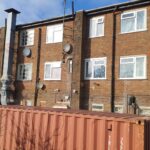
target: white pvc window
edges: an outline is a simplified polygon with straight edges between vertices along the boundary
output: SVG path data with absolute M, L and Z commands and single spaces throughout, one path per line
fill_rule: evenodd
M 146 115 L 150 116 L 150 107 L 146 107 L 142 106 L 141 108 L 140 106 L 140 115 Z
M 103 112 L 104 110 L 104 105 L 103 104 L 93 103 L 92 106 L 92 111 L 99 111 Z
M 63 25 L 61 24 L 57 24 L 59 25 L 52 25 L 47 27 L 46 42 L 47 43 L 53 43 L 62 42 L 63 38 Z
M 45 63 L 44 80 L 61 80 L 61 62 L 59 61 L 55 62 L 49 62 Z
M 146 26 L 147 22 L 146 19 L 147 21 L 146 9 L 142 10 L 137 10 L 123 13 L 121 16 L 121 33 L 126 33 L 139 31 L 146 30 L 147 26 L 147 24 Z
M 123 106 L 121 105 L 115 105 L 115 112 L 118 113 L 123 113 Z
M 90 21 L 90 26 L 89 37 L 93 38 L 91 37 L 97 37 L 104 36 L 104 17 L 93 17 L 95 18 L 91 18 Z
M 25 30 L 20 32 L 20 46 L 29 46 L 34 45 L 34 29 L 28 29 L 30 30 Z
M 146 77 L 146 56 L 131 56 L 129 57 L 121 57 L 120 60 L 120 79 L 145 79 Z
M 85 79 L 106 79 L 106 57 L 102 58 L 97 58 L 85 59 L 85 73 L 84 75 Z
M 17 80 L 24 80 L 22 81 L 28 80 L 32 80 L 32 64 L 19 64 L 18 67 Z

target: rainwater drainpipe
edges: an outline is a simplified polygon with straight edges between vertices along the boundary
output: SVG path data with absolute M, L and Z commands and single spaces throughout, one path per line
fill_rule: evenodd
M 111 112 L 114 112 L 115 102 L 114 104 L 115 98 L 115 62 L 116 48 L 116 16 L 117 12 L 116 14 L 117 8 L 117 6 L 113 12 L 113 31 L 112 35 L 113 33 L 112 38 L 112 60 L 111 75 Z
M 41 33 L 42 31 L 40 27 L 39 29 L 39 30 L 38 34 L 39 32 L 38 37 L 38 46 L 37 50 L 36 65 L 36 76 L 35 85 L 34 100 L 34 106 L 37 106 L 37 102 L 39 89 L 38 86 L 39 82 L 39 78 L 40 64 L 40 59 L 41 45 Z
M 16 17 L 20 12 L 12 8 L 10 9 L 4 10 L 8 13 L 7 20 L 7 26 L 5 43 L 4 58 L 3 68 L 3 72 L 1 80 L 2 84 L 1 93 L 1 104 L 3 105 L 7 105 L 9 103 L 12 96 L 12 92 L 10 88 L 10 87 L 12 83 L 12 71 L 13 57 L 13 53 L 15 37 L 16 21 Z

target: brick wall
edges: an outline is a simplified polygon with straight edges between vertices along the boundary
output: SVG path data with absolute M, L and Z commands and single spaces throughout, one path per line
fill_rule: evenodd
M 65 95 L 69 95 L 71 102 L 71 107 L 75 109 L 81 108 L 82 109 L 87 109 L 91 110 L 91 103 L 97 103 L 104 104 L 105 111 L 111 111 L 110 99 L 111 101 L 111 78 L 112 56 L 113 23 L 113 13 L 100 14 L 100 16 L 104 16 L 105 24 L 104 36 L 100 37 L 93 38 L 89 38 L 89 21 L 92 16 L 88 16 L 82 11 L 77 13 L 75 19 L 65 22 L 64 37 L 64 42 L 60 43 L 46 44 L 46 29 L 47 25 L 41 25 L 40 27 L 35 27 L 35 34 L 34 45 L 29 47 L 31 49 L 32 53 L 31 57 L 24 57 L 22 54 L 23 48 L 19 47 L 18 38 L 16 40 L 14 63 L 14 73 L 18 72 L 17 71 L 16 66 L 20 63 L 33 63 L 33 72 L 31 81 L 15 81 L 15 89 L 16 87 L 15 97 L 18 103 L 22 100 L 24 104 L 26 100 L 31 100 L 34 105 L 36 82 L 36 72 L 37 54 L 39 34 L 39 28 L 41 28 L 41 44 L 40 53 L 39 74 L 38 81 L 44 84 L 44 88 L 37 91 L 37 104 L 38 106 L 42 105 L 46 106 L 51 107 L 56 104 L 56 101 L 63 101 Z M 121 34 L 120 27 L 120 11 L 116 16 L 117 23 L 116 30 L 116 44 L 115 77 L 115 104 L 119 104 L 123 105 L 124 102 L 126 102 L 129 95 L 133 95 L 137 97 L 137 101 L 140 106 L 150 106 L 149 100 L 150 96 L 150 83 L 149 76 L 150 72 L 149 68 L 150 60 L 150 53 L 149 51 L 150 45 L 149 41 L 150 37 L 150 16 L 148 15 L 148 19 L 147 26 L 148 30 L 142 32 L 138 32 L 125 34 Z M 147 79 L 143 80 L 123 80 L 119 79 L 120 60 L 120 56 L 129 56 L 132 55 L 147 55 Z M 98 57 L 107 57 L 106 74 L 106 79 L 102 80 L 84 80 L 84 58 L 96 58 Z M 52 61 L 61 61 L 65 60 L 62 66 L 61 81 L 44 81 L 44 66 L 45 62 Z M 73 53 L 65 55 L 63 60 L 63 46 L 67 43 L 72 44 L 73 48 Z M 69 58 L 73 59 L 73 74 L 68 73 L 68 60 Z M 150 7 L 147 5 L 147 15 L 150 14 Z M 77 90 L 76 94 L 71 93 L 73 89 Z M 55 93 L 55 89 L 59 89 L 59 91 Z M 53 24 L 57 24 L 55 23 L 49 23 L 48 25 Z M 18 37 L 18 33 L 15 35 Z

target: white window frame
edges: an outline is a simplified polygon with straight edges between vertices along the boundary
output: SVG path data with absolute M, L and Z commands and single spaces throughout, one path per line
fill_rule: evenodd
M 104 110 L 104 104 L 94 103 L 92 103 L 92 107 L 92 111 L 96 111 L 103 112 Z M 101 109 L 95 108 L 93 108 L 93 106 L 103 107 Z
M 98 17 L 94 17 L 90 19 L 89 32 L 89 38 L 100 37 L 104 36 L 104 27 L 105 25 L 104 20 L 104 16 L 100 16 Z M 103 27 L 102 31 L 103 29 L 103 33 L 100 35 L 96 35 L 97 30 L 97 26 L 96 25 L 98 24 L 98 20 L 101 19 L 102 19 Z M 93 20 L 97 22 L 96 23 L 94 27 L 94 29 L 93 28 L 91 24 L 91 23 Z M 95 30 L 94 31 L 94 35 L 91 35 L 91 30 Z
M 61 80 L 61 61 L 55 61 L 51 62 L 45 62 L 44 71 L 44 80 Z M 53 77 L 47 78 L 45 77 L 46 71 L 46 65 L 51 65 L 55 67 L 52 67 L 50 68 L 50 72 L 52 68 L 60 68 L 60 77 L 56 79 L 57 78 L 51 78 Z M 60 67 L 56 67 L 54 66 L 56 65 L 60 65 Z
M 53 43 L 61 43 L 63 40 L 63 28 L 63 24 L 54 24 L 56 25 L 51 25 L 47 26 L 46 35 L 46 44 Z M 54 41 L 54 32 L 57 32 L 58 30 L 55 29 L 58 27 L 61 27 L 62 29 L 62 30 L 59 30 L 61 33 L 62 31 L 62 36 L 61 34 L 62 38 L 61 41 Z M 48 36 L 50 36 L 47 34 L 50 34 L 49 31 L 50 28 L 52 31 L 52 40 L 49 40 Z
M 115 112 L 116 113 L 123 113 L 123 106 L 124 105 L 115 105 L 115 109 L 116 109 L 117 108 L 118 108 L 122 109 L 122 111 L 117 111 L 115 110 Z
M 142 111 L 143 110 L 149 110 L 149 113 L 150 111 L 150 107 L 140 106 L 140 110 Z M 143 114 L 140 112 L 140 115 L 147 115 L 150 116 L 150 113 L 148 114 L 145 113 Z
M 87 80 L 105 80 L 106 78 L 107 62 L 107 58 L 105 57 L 101 57 L 99 58 L 91 58 L 85 59 L 84 66 L 84 79 Z M 104 61 L 105 69 L 105 77 L 103 78 L 94 78 L 94 67 L 93 62 L 98 61 L 100 60 L 103 60 Z M 91 60 L 92 64 L 92 77 L 86 77 L 86 62 L 90 62 Z
M 20 81 L 28 81 L 32 80 L 32 71 L 33 66 L 32 68 L 33 64 L 31 63 L 23 63 L 25 64 L 21 63 L 23 64 L 18 64 L 17 76 L 17 80 Z M 27 79 L 23 79 L 20 75 L 20 67 L 24 65 L 30 65 L 30 68 L 31 70 L 29 70 L 30 74 L 29 74 Z
M 121 34 L 130 33 L 144 31 L 148 30 L 147 29 L 147 9 L 145 8 L 146 9 L 141 9 L 129 11 L 127 11 L 121 14 Z M 135 24 L 134 31 L 124 32 L 122 32 L 122 23 L 123 25 L 122 20 L 126 18 L 123 18 L 123 15 L 129 14 L 132 13 L 133 13 L 135 18 Z M 144 24 L 144 28 L 142 29 L 137 29 L 137 12 L 141 12 L 139 11 L 144 11 L 145 13 Z M 133 18 L 131 17 L 125 17 L 128 18 Z
M 33 46 L 34 45 L 34 36 L 35 32 L 34 29 L 27 29 L 29 30 L 24 30 L 20 32 L 20 46 L 22 47 L 29 46 Z M 23 44 L 22 40 L 26 40 L 27 42 L 27 44 Z M 33 32 L 32 35 L 33 37 L 29 37 L 29 33 L 32 32 Z M 32 38 L 33 39 L 31 43 L 30 43 L 28 38 Z M 27 37 L 24 37 L 23 34 L 28 34 L 27 35 Z M 25 32 L 26 32 L 27 33 L 25 33 Z
M 119 71 L 119 75 L 120 79 L 124 80 L 128 79 L 126 80 L 130 80 L 131 79 L 131 80 L 138 79 L 146 79 L 147 77 L 147 56 L 145 55 L 136 55 L 134 56 L 121 56 L 120 59 L 120 68 L 121 70 L 121 63 L 122 59 L 126 59 L 133 58 L 134 60 L 134 64 L 136 64 L 135 60 L 137 59 L 135 58 L 140 58 L 140 57 L 144 58 L 144 76 L 142 77 L 136 77 L 136 65 L 134 65 L 134 71 L 133 75 L 134 73 L 133 78 L 125 78 L 120 77 L 120 70 Z

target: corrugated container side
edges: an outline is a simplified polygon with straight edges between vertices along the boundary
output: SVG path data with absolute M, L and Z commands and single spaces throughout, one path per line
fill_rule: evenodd
M 144 136 L 145 140 L 145 148 L 143 149 L 147 150 L 150 150 L 150 121 L 148 120 L 146 121 L 144 122 L 146 122 L 145 125 L 145 130 L 144 128 L 145 132 L 145 138 Z
M 113 114 L 103 113 L 92 114 L 84 112 L 83 114 L 78 112 L 70 113 L 66 111 L 49 110 L 42 110 L 19 108 L 6 108 L 0 107 L 0 150 L 149 150 L 150 126 L 150 122 L 146 121 L 140 124 L 136 117 L 123 116 L 123 118 L 120 118 L 115 114 L 113 118 Z M 144 140 L 145 142 L 145 149 L 144 146 Z

